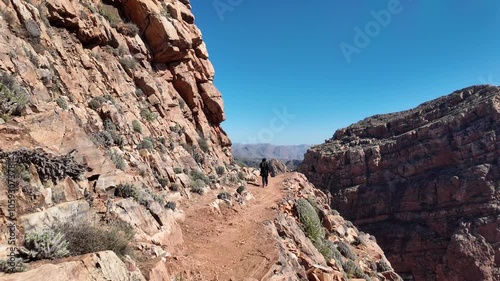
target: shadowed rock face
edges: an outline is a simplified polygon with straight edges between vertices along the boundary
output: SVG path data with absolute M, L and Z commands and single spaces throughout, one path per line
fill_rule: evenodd
M 500 88 L 491 86 L 473 86 L 423 104 L 414 109 L 397 113 L 373 116 L 336 132 L 332 139 L 323 144 L 311 148 L 306 155 L 301 170 L 316 186 L 329 190 L 333 195 L 332 206 L 362 229 L 374 235 L 397 271 L 409 279 L 420 280 L 499 280 L 500 276 L 500 192 Z

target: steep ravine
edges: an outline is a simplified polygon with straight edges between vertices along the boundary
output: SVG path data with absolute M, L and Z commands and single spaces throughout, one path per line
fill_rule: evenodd
M 372 116 L 336 132 L 332 139 L 321 145 L 312 147 L 306 154 L 301 170 L 311 182 L 332 194 L 332 206 L 364 231 L 374 234 L 395 268 L 405 279 L 419 281 L 428 280 L 453 281 L 500 280 L 500 88 L 492 86 L 473 86 L 423 104 L 414 109 L 397 113 Z

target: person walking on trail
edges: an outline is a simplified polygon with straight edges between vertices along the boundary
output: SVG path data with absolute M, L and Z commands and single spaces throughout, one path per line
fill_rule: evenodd
M 262 187 L 264 187 L 268 185 L 269 168 L 269 164 L 267 163 L 266 158 L 263 158 L 261 163 L 260 164 L 260 174 L 262 178 Z

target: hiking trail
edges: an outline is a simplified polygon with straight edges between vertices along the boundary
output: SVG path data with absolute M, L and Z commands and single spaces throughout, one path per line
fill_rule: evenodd
M 269 185 L 264 188 L 248 184 L 246 188 L 256 197 L 243 205 L 236 203 L 231 206 L 227 204 L 220 204 L 220 214 L 208 205 L 215 200 L 219 191 L 212 191 L 202 196 L 194 194 L 192 199 L 184 201 L 181 206 L 185 213 L 185 219 L 181 224 L 184 242 L 178 250 L 173 253 L 175 257 L 180 263 L 187 277 L 183 275 L 184 280 L 216 280 L 225 281 L 230 280 L 234 281 L 241 280 L 261 280 L 278 258 L 278 251 L 275 239 L 271 235 L 265 226 L 266 222 L 272 221 L 277 215 L 277 203 L 284 197 L 285 193 L 280 183 L 286 178 L 288 174 L 284 174 L 269 179 Z

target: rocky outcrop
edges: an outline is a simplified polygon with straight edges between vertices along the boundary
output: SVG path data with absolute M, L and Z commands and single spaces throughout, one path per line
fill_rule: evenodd
M 275 177 L 280 174 L 286 173 L 287 171 L 287 167 L 283 163 L 276 159 L 272 159 L 270 160 L 269 161 L 269 170 L 271 177 Z
M 190 198 L 189 191 L 194 182 L 215 189 L 241 185 L 245 174 L 239 177 L 240 168 L 232 164 L 231 142 L 221 126 L 225 116 L 222 96 L 213 83 L 215 73 L 200 31 L 195 25 L 190 3 L 184 0 L 74 1 L 61 0 L 33 1 L 0 1 L 0 249 L 8 248 L 10 236 L 15 237 L 16 246 L 22 246 L 27 231 L 40 231 L 69 223 L 92 225 L 97 232 L 116 230 L 133 232 L 128 241 L 135 257 L 158 259 L 153 270 L 146 262 L 137 264 L 150 280 L 164 280 L 167 266 L 165 261 L 168 251 L 183 241 L 178 221 L 183 219 L 183 211 L 175 204 Z M 56 281 L 68 275 L 71 280 L 143 280 L 142 275 L 136 278 L 130 265 L 124 265 L 116 255 L 112 257 L 98 249 L 96 253 L 78 257 L 83 263 L 70 258 L 43 264 L 27 260 L 29 271 L 18 275 L 3 275 L 0 280 L 40 280 L 38 276 L 51 276 Z M 2 271 L 7 252 L 2 250 L 0 261 Z M 18 225 L 10 234 L 8 225 L 13 220 Z M 115 193 L 120 187 L 128 191 Z M 10 207 L 15 198 L 15 211 Z M 224 173 L 216 173 L 219 167 Z
M 98 281 L 112 280 L 121 281 L 144 281 L 146 280 L 136 266 L 131 261 L 127 264 L 122 261 L 113 251 L 104 251 L 70 258 L 59 261 L 55 263 L 49 263 L 33 265 L 33 268 L 26 272 L 7 274 L 0 273 L 0 280 L 11 281 L 32 281 L 45 280 L 62 281 L 67 280 Z
M 263 280 L 336 280 L 340 281 L 355 280 L 366 280 L 397 281 L 402 280 L 394 271 L 384 255 L 383 251 L 377 244 L 373 236 L 359 231 L 353 224 L 345 219 L 329 207 L 330 198 L 307 181 L 303 174 L 293 173 L 281 183 L 287 192 L 287 197 L 278 204 L 279 213 L 277 218 L 267 226 L 278 242 L 280 260 Z M 313 212 L 306 215 L 300 207 L 300 201 L 310 202 Z M 311 223 L 316 215 L 318 224 L 313 227 Z M 314 239 L 314 233 L 321 233 L 318 239 Z
M 491 86 L 473 86 L 423 104 L 414 109 L 397 113 L 373 116 L 336 132 L 334 136 L 324 144 L 311 148 L 306 155 L 301 169 L 312 183 L 332 193 L 332 206 L 362 229 L 375 235 L 396 270 L 409 280 L 500 280 L 500 208 L 499 203 L 500 158 L 500 88 Z

